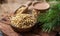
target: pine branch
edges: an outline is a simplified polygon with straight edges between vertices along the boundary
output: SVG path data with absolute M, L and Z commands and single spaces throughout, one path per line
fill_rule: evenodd
M 41 16 L 37 18 L 40 18 L 38 19 L 39 21 L 44 23 L 42 26 L 43 31 L 47 32 L 46 31 L 48 32 L 52 30 L 54 29 L 52 28 L 54 28 L 59 25 L 60 25 L 60 14 L 59 16 L 60 12 L 60 4 L 58 3 L 56 4 L 52 5 L 54 4 L 52 4 L 49 10 L 44 14 L 40 15 Z

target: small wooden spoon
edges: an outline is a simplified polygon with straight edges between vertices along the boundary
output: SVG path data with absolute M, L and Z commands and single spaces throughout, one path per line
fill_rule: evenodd
M 22 5 L 16 10 L 14 14 L 16 14 L 18 10 L 22 7 L 27 7 L 20 13 L 25 12 L 27 12 L 28 8 L 32 3 L 32 1 L 28 1 L 27 3 Z

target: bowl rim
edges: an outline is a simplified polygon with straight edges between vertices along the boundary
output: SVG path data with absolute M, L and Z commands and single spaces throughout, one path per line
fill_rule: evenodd
M 34 7 L 35 5 L 39 3 L 39 4 L 44 3 L 46 3 L 48 6 L 47 10 L 48 9 L 50 8 L 50 6 L 48 2 L 38 2 L 40 1 L 33 3 L 33 8 L 37 10 L 45 10 L 47 9 L 39 9 Z

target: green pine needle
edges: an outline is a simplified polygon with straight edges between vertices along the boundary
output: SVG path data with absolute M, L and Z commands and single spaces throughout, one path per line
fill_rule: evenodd
M 52 30 L 57 26 L 60 25 L 60 4 L 58 3 L 56 4 L 52 4 L 49 10 L 44 14 L 45 13 L 40 14 L 40 16 L 38 18 L 38 22 L 43 22 L 44 24 L 42 26 L 42 30 L 46 32 L 50 32 Z

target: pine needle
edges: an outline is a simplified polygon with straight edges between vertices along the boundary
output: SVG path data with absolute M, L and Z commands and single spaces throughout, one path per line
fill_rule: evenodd
M 50 8 L 46 13 L 39 16 L 38 19 L 39 22 L 43 22 L 44 24 L 42 26 L 42 30 L 46 32 L 50 32 L 52 30 L 57 26 L 60 25 L 60 14 L 59 16 L 60 12 L 60 4 L 58 3 L 56 4 L 52 4 Z

